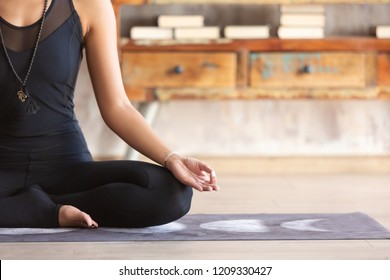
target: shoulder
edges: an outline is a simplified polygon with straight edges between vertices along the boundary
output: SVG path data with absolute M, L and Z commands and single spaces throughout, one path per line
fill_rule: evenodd
M 85 34 L 92 30 L 96 27 L 102 24 L 107 24 L 115 22 L 115 17 L 112 5 L 111 0 L 73 0 L 74 6 L 82 22 L 83 28 Z

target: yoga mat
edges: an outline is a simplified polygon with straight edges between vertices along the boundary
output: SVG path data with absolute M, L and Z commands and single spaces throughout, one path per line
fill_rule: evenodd
M 136 241 L 195 241 L 218 240 L 325 240 L 370 239 L 390 239 L 390 231 L 382 226 L 372 218 L 362 213 L 344 213 L 342 214 L 196 214 L 188 215 L 174 222 L 164 225 L 145 228 L 107 228 L 101 227 L 97 229 L 62 228 L 54 229 L 22 228 L 0 228 L 0 242 L 95 242 Z

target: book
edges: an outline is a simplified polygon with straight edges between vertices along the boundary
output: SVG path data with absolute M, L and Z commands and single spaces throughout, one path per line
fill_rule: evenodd
M 162 15 L 158 17 L 158 26 L 161 27 L 167 28 L 186 27 L 200 27 L 204 26 L 204 17 L 200 15 Z
M 284 39 L 317 39 L 324 38 L 324 28 L 320 27 L 296 27 L 284 26 L 280 26 L 277 31 L 279 38 Z
M 280 24 L 283 26 L 321 26 L 321 27 L 325 26 L 325 15 L 323 14 L 305 14 L 301 13 L 297 14 L 287 14 L 285 13 L 280 15 Z
M 381 26 L 377 26 L 376 29 L 376 37 L 382 39 L 390 39 L 390 25 L 387 26 L 383 25 Z
M 219 39 L 220 37 L 220 28 L 218 27 L 191 27 L 189 28 L 175 28 L 174 31 L 174 35 L 175 39 Z
M 280 7 L 280 11 L 283 13 L 309 13 L 307 14 L 314 13 L 320 13 L 324 14 L 325 12 L 325 6 L 321 5 L 312 5 L 308 4 L 310 5 L 281 5 Z
M 130 33 L 130 37 L 135 40 L 166 40 L 173 39 L 173 29 L 165 28 L 154 27 L 134 26 L 136 27 L 132 27 Z
M 235 26 L 231 25 L 233 26 L 226 26 L 224 29 L 224 35 L 226 38 L 235 39 L 256 39 L 269 38 L 270 36 L 270 27 L 265 25 L 255 26 Z

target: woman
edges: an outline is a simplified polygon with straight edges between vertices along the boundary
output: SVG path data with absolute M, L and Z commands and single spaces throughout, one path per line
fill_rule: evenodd
M 0 31 L 1 38 L 0 61 L 0 227 L 66 227 L 70 226 L 93 228 L 99 226 L 130 227 L 142 227 L 167 223 L 182 217 L 189 211 L 193 189 L 200 191 L 218 190 L 215 173 L 211 167 L 197 159 L 181 157 L 161 141 L 129 102 L 122 83 L 116 46 L 116 30 L 114 14 L 109 0 L 1 0 L 0 5 Z M 84 47 L 96 99 L 104 120 L 111 129 L 132 147 L 164 167 L 147 163 L 130 161 L 93 162 L 73 110 L 73 93 Z

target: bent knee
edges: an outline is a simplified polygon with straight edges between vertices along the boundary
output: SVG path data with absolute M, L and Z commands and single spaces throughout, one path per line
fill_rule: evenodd
M 193 191 L 190 187 L 180 184 L 174 188 L 174 191 L 171 189 L 165 192 L 161 192 L 160 206 L 155 209 L 156 214 L 164 214 L 168 217 L 172 217 L 170 219 L 171 221 L 176 220 L 187 214 L 190 210 L 192 201 Z
M 152 205 L 151 205 L 147 212 L 148 213 L 145 217 L 145 222 L 144 226 L 153 226 L 165 224 L 176 221 L 186 215 L 190 210 L 192 201 L 192 197 L 193 193 L 192 188 L 182 185 L 174 192 L 174 193 L 170 191 L 165 193 L 161 193 L 159 201 Z

